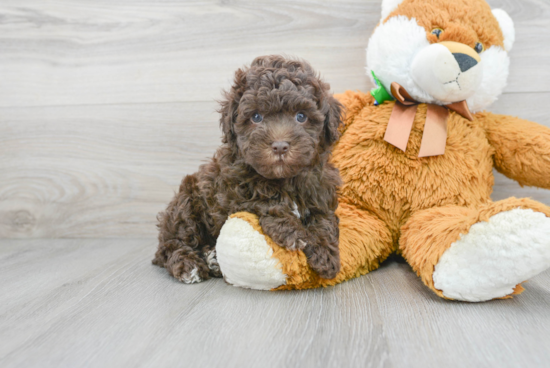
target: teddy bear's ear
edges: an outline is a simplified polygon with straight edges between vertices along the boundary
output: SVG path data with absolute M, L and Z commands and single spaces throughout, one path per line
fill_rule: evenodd
M 513 21 L 506 11 L 499 9 L 494 9 L 492 12 L 499 24 L 504 36 L 504 46 L 506 51 L 509 52 L 512 48 L 515 41 L 515 30 Z
M 385 20 L 391 12 L 392 12 L 405 0 L 383 0 L 382 2 L 382 6 L 381 21 Z

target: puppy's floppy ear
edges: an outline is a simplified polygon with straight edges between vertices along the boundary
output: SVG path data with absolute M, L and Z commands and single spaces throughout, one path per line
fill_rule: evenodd
M 326 114 L 324 125 L 324 143 L 327 148 L 334 144 L 340 137 L 339 128 L 343 123 L 343 114 L 344 110 L 343 105 L 339 102 L 331 95 L 328 95 L 326 101 L 328 104 L 328 111 Z
M 236 137 L 234 129 L 234 124 L 238 114 L 238 106 L 246 87 L 246 70 L 238 69 L 235 74 L 234 83 L 229 92 L 224 92 L 224 100 L 220 101 L 220 108 L 218 111 L 221 115 L 220 122 L 220 126 L 224 135 L 222 141 L 224 143 L 232 143 L 236 142 Z
M 235 135 L 233 127 L 235 119 L 237 115 L 237 111 L 238 105 L 233 99 L 233 94 L 230 92 L 224 92 L 225 99 L 222 101 L 220 101 L 220 108 L 217 112 L 221 113 L 220 123 L 220 127 L 223 133 L 222 143 L 232 143 L 235 139 Z

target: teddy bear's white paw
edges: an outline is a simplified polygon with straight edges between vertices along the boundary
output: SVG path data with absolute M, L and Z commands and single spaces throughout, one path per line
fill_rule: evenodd
M 510 211 L 500 213 L 491 217 L 488 222 L 481 222 L 473 225 L 468 234 L 462 235 L 460 240 L 456 241 L 441 257 L 433 274 L 433 279 L 435 288 L 442 291 L 444 296 L 457 300 L 473 302 L 480 302 L 503 297 L 512 294 L 516 285 L 529 279 L 550 267 L 550 219 L 541 213 L 522 209 L 515 209 Z
M 216 244 L 217 258 L 220 268 L 226 282 L 235 286 L 261 290 L 269 290 L 280 286 L 286 284 L 286 276 L 282 271 L 281 267 L 277 259 L 273 258 L 273 250 L 267 243 L 265 237 L 254 229 L 249 223 L 242 219 L 238 218 L 229 218 L 222 228 Z

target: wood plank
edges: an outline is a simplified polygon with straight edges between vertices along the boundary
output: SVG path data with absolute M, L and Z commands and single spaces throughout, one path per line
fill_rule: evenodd
M 221 134 L 219 130 L 215 111 L 216 103 L 198 103 L 149 105 L 115 105 L 4 109 L 0 115 L 0 234 L 5 237 L 133 237 L 144 234 L 155 236 L 155 214 L 164 209 L 185 173 L 192 173 L 219 147 Z
M 301 3 L 290 1 L 249 2 L 245 1 L 222 2 L 210 0 L 194 2 L 142 0 L 139 4 L 107 1 L 50 1 L 46 3 L 35 1 L 1 3 L 0 12 L 6 20 L 0 24 L 0 46 L 3 51 L 0 57 L 0 78 L 4 81 L 0 94 L 0 106 L 20 106 L 195 101 L 209 101 L 219 97 L 219 89 L 228 87 L 236 69 L 251 62 L 258 55 L 281 53 L 306 58 L 331 81 L 335 90 L 363 88 L 365 82 L 364 49 L 371 25 L 376 24 L 380 9 L 378 2 L 365 2 L 361 0 L 347 0 L 337 3 L 318 0 Z
M 0 240 L 0 366 L 5 367 L 156 367 L 163 366 L 254 367 L 453 367 L 491 367 L 546 366 L 550 364 L 547 342 L 550 337 L 548 307 L 550 300 L 550 272 L 543 273 L 526 284 L 527 291 L 516 299 L 474 304 L 444 301 L 430 292 L 402 260 L 394 258 L 371 274 L 331 288 L 291 292 L 263 292 L 235 288 L 218 279 L 195 285 L 185 285 L 172 280 L 165 271 L 150 264 L 155 244 L 153 239 L 46 239 L 42 240 Z
M 210 157 L 219 145 L 221 135 L 217 123 L 216 102 L 203 103 L 45 107 L 0 109 L 0 237 L 131 237 L 156 235 L 155 214 L 164 209 L 185 174 L 195 172 L 200 164 Z M 504 94 L 492 111 L 520 116 L 550 126 L 545 104 L 550 98 L 550 93 L 535 94 Z M 521 188 L 516 183 L 498 174 L 493 199 L 498 200 L 511 196 L 530 197 L 550 205 L 550 191 L 533 188 Z
M 0 241 L 2 261 L 9 260 L 0 271 L 3 282 L 0 286 L 0 294 L 10 300 L 9 304 L 0 303 L 0 362 L 3 367 L 19 366 L 64 367 L 95 366 L 109 367 L 132 366 L 166 366 L 173 365 L 221 367 L 234 366 L 336 366 L 341 363 L 350 366 L 383 367 L 388 353 L 380 332 L 382 328 L 375 303 L 367 304 L 369 287 L 350 283 L 328 294 L 324 289 L 303 293 L 268 293 L 234 288 L 217 279 L 197 285 L 184 285 L 169 278 L 165 270 L 152 266 L 150 260 L 154 251 L 154 240 L 127 239 L 123 240 L 42 240 L 40 245 L 35 241 Z M 36 275 L 32 270 L 44 276 L 42 280 L 36 280 Z M 327 349 L 338 344 L 340 349 Z
M 510 300 L 503 300 L 480 303 L 466 303 L 441 300 L 421 283 L 408 265 L 403 261 L 399 263 L 389 263 L 379 270 L 372 273 L 371 281 L 375 290 L 378 305 L 382 306 L 381 313 L 384 324 L 384 334 L 390 347 L 392 364 L 396 367 L 526 367 L 544 367 L 550 365 L 550 352 L 547 347 L 547 327 L 550 322 L 548 307 L 550 300 L 550 271 L 545 272 L 525 284 L 526 292 L 520 296 Z
M 3 51 L 0 55 L 0 107 L 202 101 L 209 101 L 219 97 L 219 89 L 228 87 L 235 70 L 259 55 L 281 53 L 305 58 L 327 78 L 336 93 L 351 89 L 365 90 L 370 86 L 365 73 L 365 47 L 380 15 L 380 0 L 348 0 L 335 2 L 316 0 L 303 2 L 274 0 L 257 2 L 241 1 L 222 2 L 211 0 L 184 2 L 175 0 L 128 2 L 123 1 L 5 0 L 0 5 L 0 47 Z M 550 52 L 543 45 L 550 44 L 550 3 L 543 0 L 490 0 L 491 5 L 508 10 L 516 22 L 517 42 L 511 54 L 512 64 L 508 92 L 533 92 L 550 91 L 543 80 L 550 80 Z

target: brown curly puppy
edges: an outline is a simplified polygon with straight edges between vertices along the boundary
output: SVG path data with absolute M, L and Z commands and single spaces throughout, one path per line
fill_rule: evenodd
M 255 59 L 249 68 L 237 70 L 231 91 L 225 93 L 225 101 L 221 102 L 221 127 L 223 131 L 223 143 L 210 162 L 200 167 L 199 172 L 184 178 L 177 193 L 165 211 L 159 214 L 159 245 L 153 263 L 166 268 L 174 277 L 186 283 L 199 282 L 208 278 L 222 276 L 215 255 L 216 240 L 224 223 L 230 214 L 243 211 L 258 215 L 263 231 L 277 243 L 287 248 L 303 250 L 311 267 L 323 278 L 334 278 L 340 269 L 338 242 L 338 220 L 334 213 L 337 207 L 337 188 L 340 184 L 339 172 L 328 161 L 331 146 L 338 139 L 342 108 L 329 92 L 329 85 L 323 82 L 307 62 L 287 59 L 281 56 L 263 56 Z

